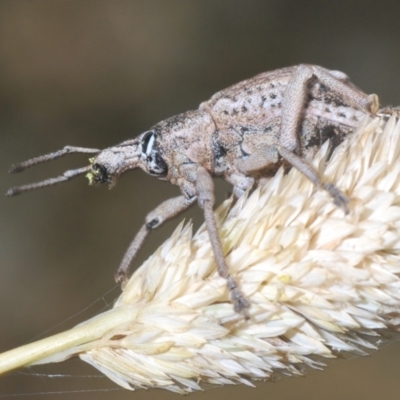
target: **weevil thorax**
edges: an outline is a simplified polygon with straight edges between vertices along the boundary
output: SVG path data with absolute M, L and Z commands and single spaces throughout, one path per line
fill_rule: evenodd
M 201 165 L 212 173 L 214 164 L 212 148 L 212 137 L 216 129 L 215 124 L 211 116 L 208 112 L 197 110 L 192 110 L 169 118 L 158 123 L 152 128 L 153 136 L 143 142 L 147 144 L 142 152 L 142 158 L 146 155 L 154 153 L 158 158 L 163 160 L 168 170 L 162 179 L 171 181 L 171 183 L 176 184 L 176 180 L 180 178 L 182 166 Z M 154 162 L 154 155 L 150 160 Z

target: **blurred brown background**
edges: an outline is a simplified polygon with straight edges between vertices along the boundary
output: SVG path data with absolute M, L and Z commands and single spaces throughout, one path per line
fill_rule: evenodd
M 328 1 L 270 0 L 266 1 L 170 0 L 0 0 L 0 183 L 2 193 L 12 186 L 55 176 L 65 170 L 87 164 L 87 157 L 77 155 L 34 168 L 17 177 L 6 174 L 11 164 L 70 145 L 104 148 L 137 135 L 161 119 L 196 107 L 218 90 L 260 72 L 304 62 L 317 64 L 346 72 L 358 86 L 368 93 L 378 93 L 383 104 L 400 104 L 400 1 Z M 177 188 L 135 171 L 124 176 L 113 191 L 89 187 L 83 177 L 59 186 L 13 198 L 0 197 L 1 226 L 0 233 L 0 352 L 21 345 L 41 335 L 46 336 L 68 328 L 100 311 L 118 295 L 120 289 L 114 287 L 113 275 L 129 242 L 142 223 L 144 215 L 161 201 L 178 193 Z M 229 398 L 318 399 L 399 399 L 400 345 L 393 342 L 370 357 L 334 362 L 323 372 L 311 372 L 304 378 L 288 378 L 275 383 L 260 383 L 257 389 L 242 387 L 217 388 L 191 396 L 196 399 Z M 122 399 L 179 398 L 174 394 L 162 391 L 141 391 L 133 393 L 123 390 L 103 392 L 99 389 L 117 387 L 106 379 L 85 375 L 100 375 L 78 359 L 66 363 L 34 368 L 0 378 L 0 394 L 76 391 L 96 389 L 92 392 L 39 395 L 35 397 L 50 399 Z M 176 220 L 155 233 L 140 254 L 137 266 L 173 231 Z M 73 374 L 79 377 L 49 378 L 24 374 Z M 203 218 L 193 209 L 184 215 L 199 225 Z M 218 193 L 221 202 L 230 188 L 221 182 Z M 75 315 L 97 300 L 93 306 Z

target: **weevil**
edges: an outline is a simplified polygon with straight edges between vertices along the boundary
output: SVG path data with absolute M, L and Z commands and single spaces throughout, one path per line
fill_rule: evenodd
M 93 153 L 89 166 L 67 171 L 61 176 L 35 183 L 12 188 L 6 194 L 10 196 L 62 182 L 85 173 L 91 184 L 106 184 L 111 188 L 123 173 L 139 167 L 150 175 L 179 186 L 182 195 L 165 201 L 148 214 L 143 225 L 132 241 L 115 275 L 116 282 L 126 282 L 132 261 L 149 233 L 196 202 L 202 208 L 219 275 L 226 280 L 234 310 L 247 316 L 250 303 L 243 294 L 237 281 L 229 272 L 223 253 L 216 220 L 213 212 L 214 200 L 213 176 L 220 176 L 233 185 L 234 196 L 239 197 L 256 185 L 273 176 L 282 165 L 286 168 L 295 167 L 311 180 L 316 186 L 329 192 L 335 204 L 347 213 L 349 200 L 333 182 L 325 182 L 304 158 L 313 156 L 328 138 L 334 148 L 357 128 L 364 117 L 369 114 L 375 114 L 379 108 L 378 98 L 375 94 L 367 95 L 353 85 L 344 73 L 330 70 L 317 66 L 304 64 L 259 74 L 214 94 L 208 101 L 201 103 L 197 110 L 188 111 L 160 122 L 139 136 L 103 150 L 68 146 L 58 151 L 26 161 L 12 167 L 10 172 L 19 172 L 34 165 L 72 153 Z

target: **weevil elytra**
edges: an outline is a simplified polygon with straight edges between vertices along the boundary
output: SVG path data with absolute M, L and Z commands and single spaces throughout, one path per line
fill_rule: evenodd
M 179 186 L 182 195 L 165 201 L 147 215 L 144 224 L 131 243 L 115 276 L 118 282 L 126 281 L 131 263 L 150 231 L 189 207 L 197 200 L 204 213 L 205 220 L 220 276 L 226 279 L 234 309 L 246 315 L 250 303 L 242 293 L 239 284 L 229 272 L 223 253 L 213 210 L 214 196 L 212 176 L 220 176 L 233 185 L 234 196 L 240 197 L 244 192 L 274 175 L 280 166 L 295 167 L 310 179 L 316 186 L 329 192 L 336 205 L 348 212 L 348 198 L 332 183 L 326 183 L 304 158 L 313 156 L 328 138 L 334 147 L 355 130 L 365 115 L 377 113 L 379 107 L 378 96 L 365 94 L 353 85 L 344 73 L 312 65 L 300 65 L 263 73 L 218 92 L 196 110 L 185 112 L 160 122 L 139 136 L 103 150 L 67 146 L 62 150 L 26 161 L 11 168 L 10 172 L 19 172 L 31 166 L 72 153 L 94 153 L 89 166 L 67 171 L 63 175 L 40 182 L 12 188 L 6 194 L 10 196 L 62 182 L 84 173 L 88 177 L 90 184 L 107 184 L 110 188 L 120 175 L 129 170 L 140 168 L 151 175 Z

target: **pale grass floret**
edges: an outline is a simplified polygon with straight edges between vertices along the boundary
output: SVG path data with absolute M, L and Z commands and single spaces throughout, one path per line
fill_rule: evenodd
M 217 210 L 223 247 L 230 271 L 240 284 L 243 292 L 251 303 L 249 321 L 235 313 L 230 302 L 225 280 L 219 277 L 207 232 L 204 226 L 192 237 L 191 225 L 181 223 L 170 238 L 135 272 L 112 309 L 66 332 L 0 355 L 0 373 L 28 364 L 61 361 L 73 355 L 78 355 L 120 385 L 128 389 L 156 387 L 183 393 L 201 389 L 202 383 L 252 385 L 255 380 L 269 380 L 274 372 L 300 374 L 303 366 L 321 368 L 320 357 L 332 358 L 341 351 L 365 355 L 364 349 L 374 349 L 381 330 L 397 330 L 400 323 L 400 121 L 394 116 L 383 116 L 365 121 L 358 132 L 336 150 L 327 165 L 328 142 L 312 162 L 327 182 L 333 182 L 351 198 L 348 216 L 335 206 L 327 193 L 316 189 L 310 181 L 293 168 L 286 176 L 281 170 L 264 188 L 255 190 L 248 198 L 243 197 L 232 207 L 228 200 Z

